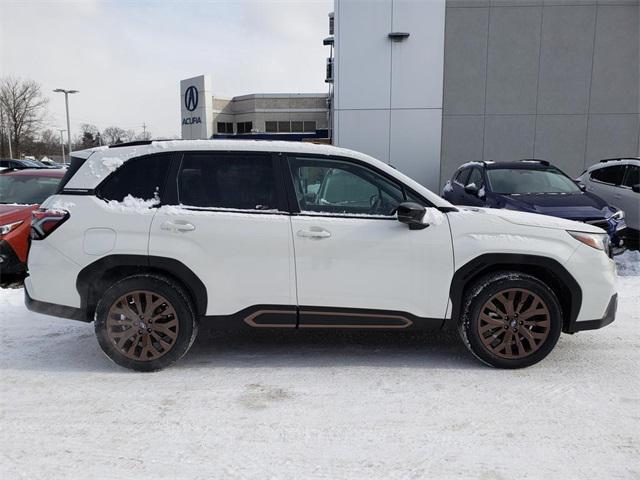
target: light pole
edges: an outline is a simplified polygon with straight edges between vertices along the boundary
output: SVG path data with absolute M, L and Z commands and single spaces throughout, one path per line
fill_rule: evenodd
M 71 146 L 70 127 L 69 112 L 68 95 L 71 94 L 78 93 L 78 90 L 68 90 L 59 88 L 52 91 L 59 93 L 64 93 L 65 95 L 66 116 L 67 124 L 68 149 L 69 155 L 70 155 L 72 149 Z
M 62 153 L 62 163 L 64 164 L 66 163 L 65 158 L 64 143 L 63 136 L 63 132 L 65 132 L 67 130 L 59 129 L 60 135 L 60 141 Z

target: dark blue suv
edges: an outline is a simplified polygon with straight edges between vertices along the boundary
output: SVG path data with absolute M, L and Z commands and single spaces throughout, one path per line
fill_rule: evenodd
M 442 196 L 452 204 L 496 208 L 503 208 L 547 215 L 588 223 L 603 228 L 609 234 L 613 246 L 618 247 L 623 246 L 619 235 L 626 226 L 624 219 L 624 212 L 608 205 L 603 199 L 591 193 L 583 191 L 573 180 L 558 168 L 543 160 L 526 160 L 510 162 L 470 162 L 459 167 L 444 187 Z

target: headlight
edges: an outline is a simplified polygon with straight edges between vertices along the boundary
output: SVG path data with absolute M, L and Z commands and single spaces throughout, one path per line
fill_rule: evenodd
M 618 220 L 621 220 L 625 218 L 625 212 L 622 210 L 617 210 L 610 218 Z
M 598 234 L 581 232 L 573 231 L 567 231 L 572 237 L 584 244 L 589 246 L 595 249 L 605 251 L 608 255 L 609 251 L 609 236 L 606 234 Z
M 23 223 L 22 219 L 21 221 L 19 221 L 3 225 L 0 225 L 0 236 L 3 236 L 7 234 L 16 228 Z

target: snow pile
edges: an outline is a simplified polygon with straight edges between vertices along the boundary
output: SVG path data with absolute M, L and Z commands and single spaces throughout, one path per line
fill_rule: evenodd
M 614 257 L 617 267 L 617 271 L 619 276 L 640 276 L 640 251 L 627 250 L 622 254 Z
M 102 164 L 109 172 L 110 173 L 114 171 L 120 167 L 124 163 L 123 159 L 116 157 L 106 157 L 102 159 Z
M 68 210 L 76 205 L 75 204 L 75 203 L 58 199 L 54 200 L 51 205 L 47 205 L 47 209 L 48 208 L 55 210 Z
M 114 200 L 108 201 L 106 206 L 109 210 L 121 212 L 132 212 L 145 213 L 151 208 L 159 204 L 160 200 L 157 191 L 152 199 L 143 199 L 134 197 L 130 194 L 125 197 L 122 202 Z

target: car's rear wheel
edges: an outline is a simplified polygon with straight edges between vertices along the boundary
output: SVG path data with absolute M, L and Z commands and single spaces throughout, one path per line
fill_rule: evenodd
M 140 371 L 154 371 L 167 367 L 183 356 L 191 346 L 197 333 L 197 326 L 194 312 L 190 299 L 181 286 L 169 279 L 158 275 L 133 275 L 119 281 L 108 288 L 98 303 L 96 310 L 95 329 L 100 346 L 108 357 L 116 363 L 124 367 Z
M 459 329 L 461 336 L 466 346 L 478 359 L 492 366 L 502 368 L 521 368 L 537 363 L 549 354 L 557 342 L 562 328 L 562 314 L 557 298 L 547 285 L 533 276 L 517 272 L 499 272 L 480 279 L 466 292 Z

